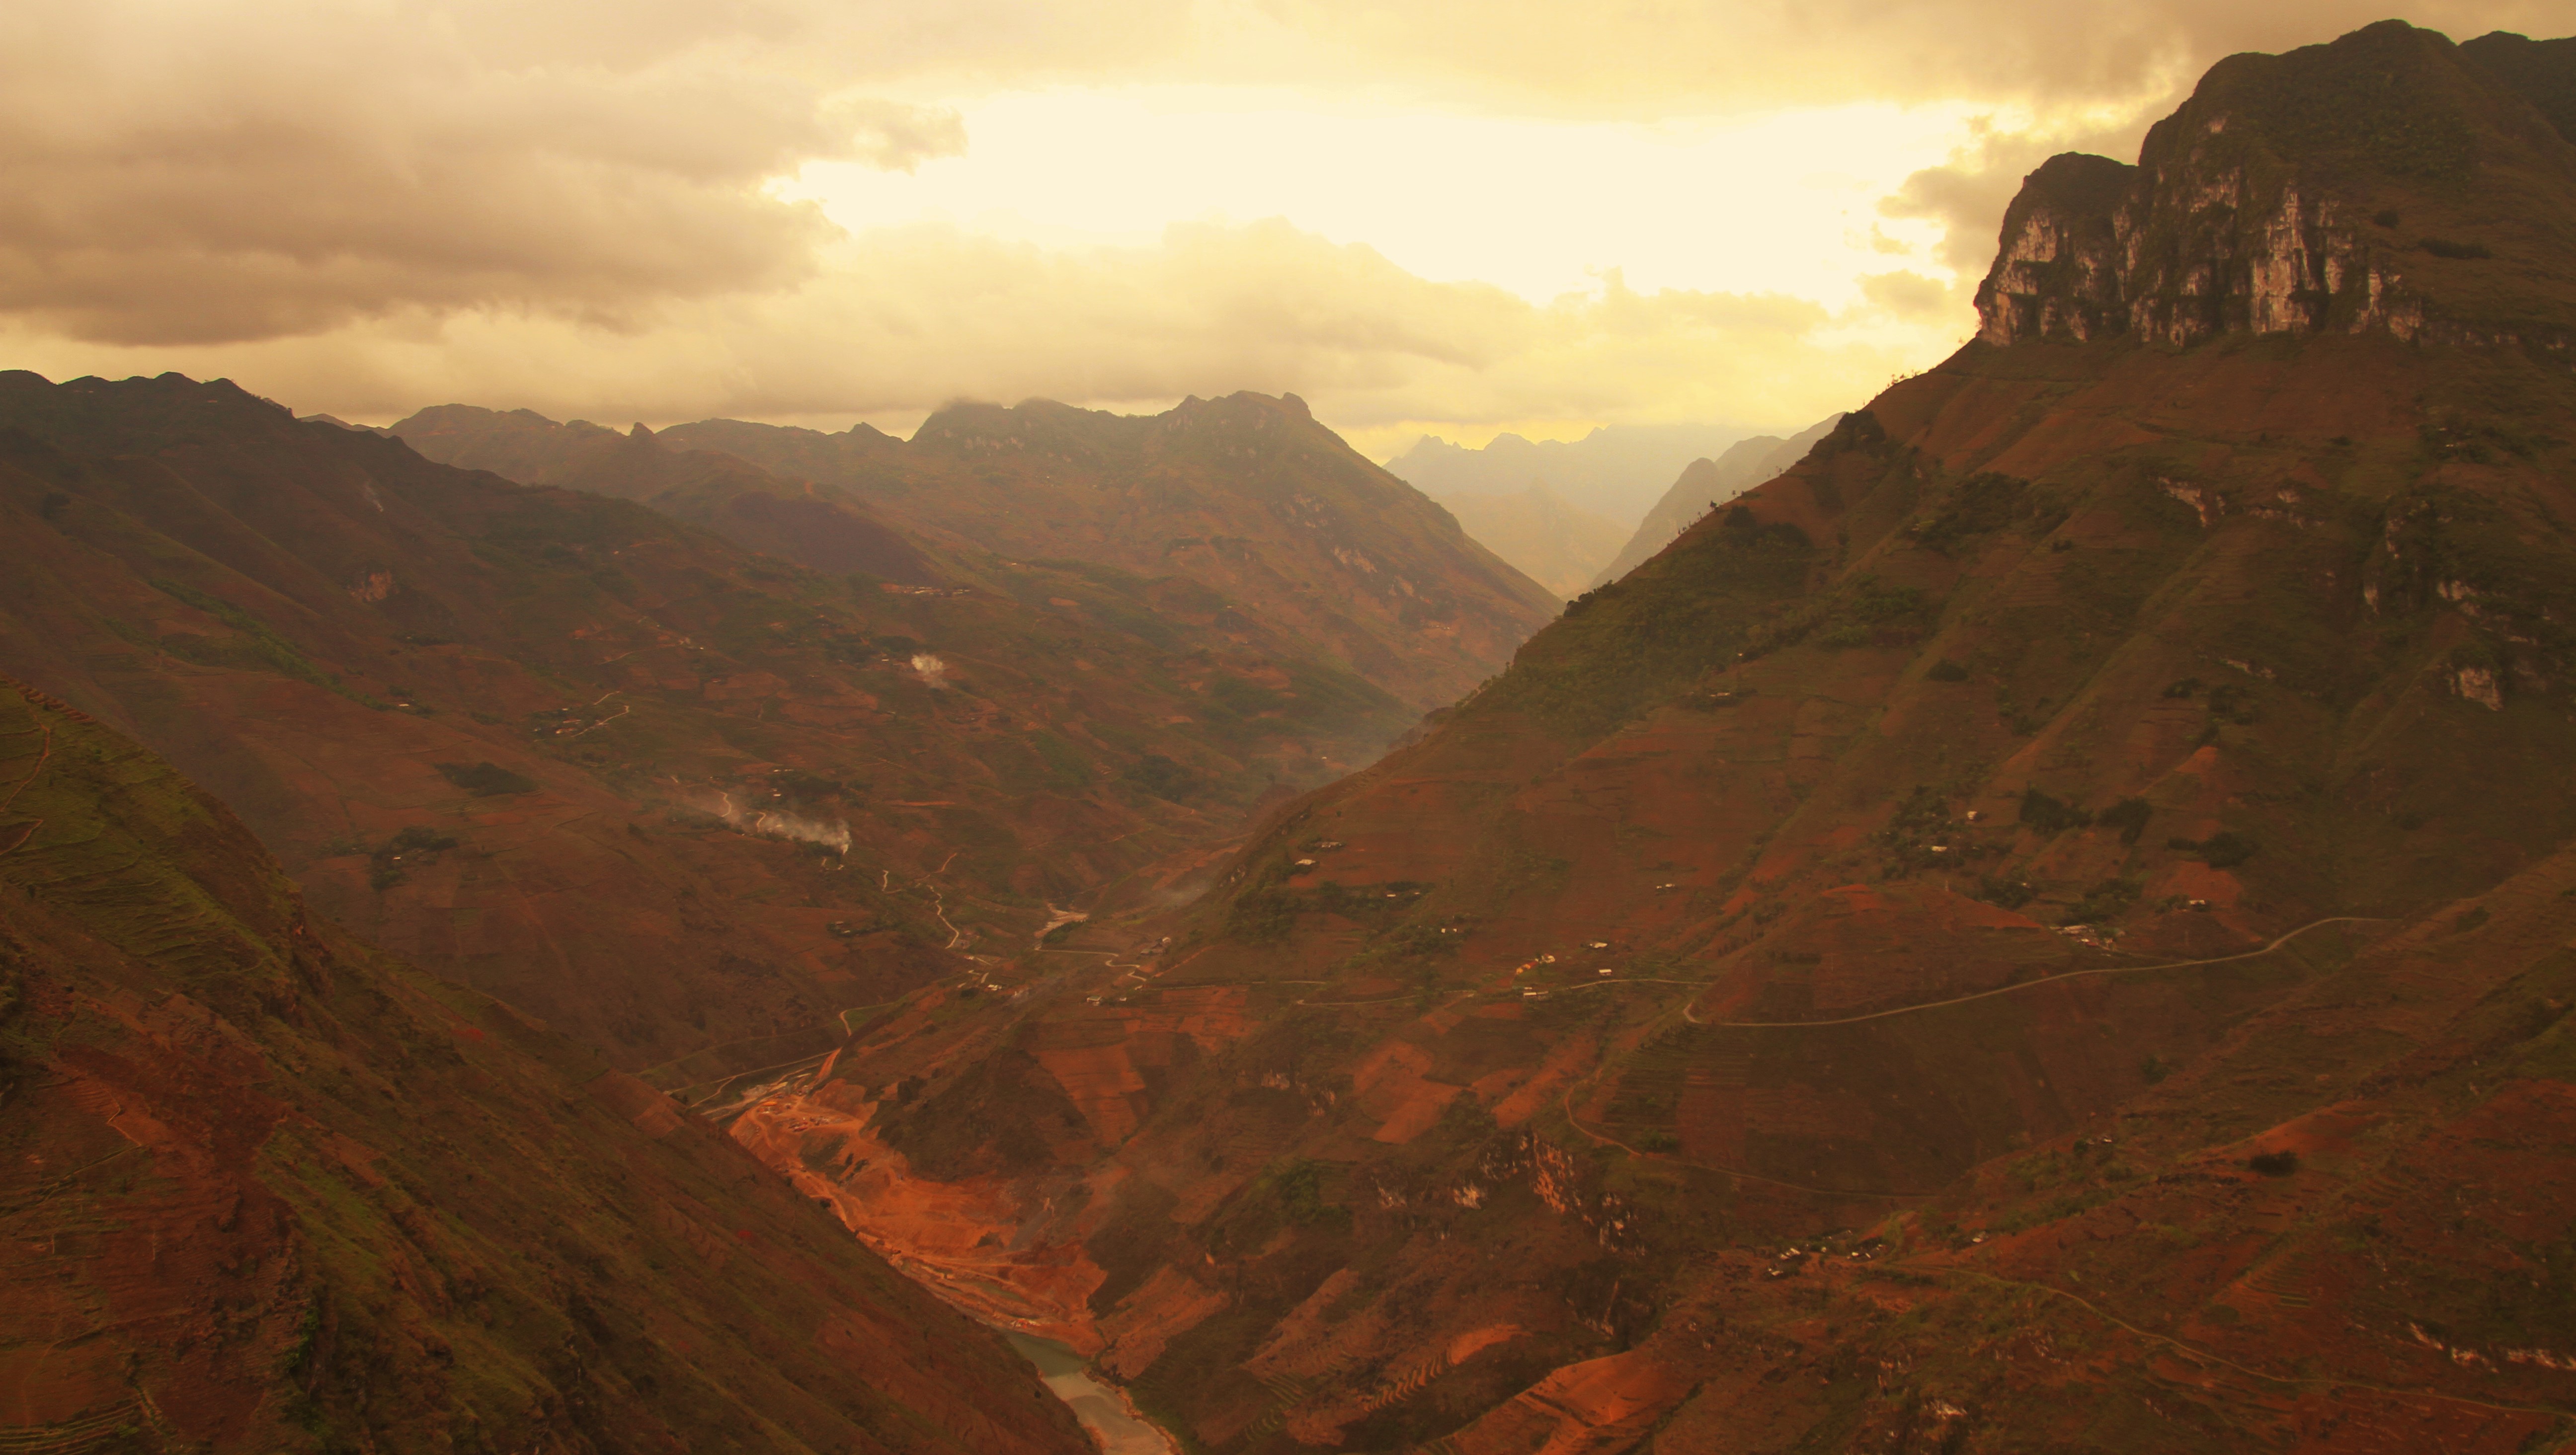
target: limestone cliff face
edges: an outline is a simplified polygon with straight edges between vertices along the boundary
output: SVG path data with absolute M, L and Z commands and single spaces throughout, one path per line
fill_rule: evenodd
M 2501 307 L 2502 276 L 2537 271 L 2569 278 L 2565 180 L 2576 175 L 2576 151 L 2533 103 L 2537 83 L 2481 64 L 2487 40 L 2457 48 L 2438 34 L 2387 21 L 2329 44 L 2277 56 L 2239 55 L 2213 68 L 2189 102 L 2150 132 L 2137 166 L 2075 153 L 2053 158 L 2032 174 L 2007 213 L 1997 258 L 1977 297 L 1981 339 L 1997 345 L 2032 339 L 2080 342 L 2122 335 L 2179 347 L 2225 333 L 2383 333 L 2410 340 L 2427 333 L 2463 342 L 2518 340 L 2565 352 L 2576 317 L 2568 290 L 2555 289 L 2535 313 L 2527 286 L 2512 309 Z

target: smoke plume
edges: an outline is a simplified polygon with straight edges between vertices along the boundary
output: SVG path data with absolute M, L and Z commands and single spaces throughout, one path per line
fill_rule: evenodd
M 796 814 L 773 810 L 747 811 L 737 805 L 729 794 L 720 794 L 712 802 L 699 805 L 737 831 L 758 836 L 777 838 L 829 848 L 846 856 L 851 846 L 851 833 L 845 820 L 828 823 Z

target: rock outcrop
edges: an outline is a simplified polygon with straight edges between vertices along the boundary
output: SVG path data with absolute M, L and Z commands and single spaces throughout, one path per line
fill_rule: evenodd
M 2499 283 L 2554 250 L 2576 220 L 2566 185 L 2576 177 L 2576 148 L 2536 105 L 2560 70 L 2576 71 L 2561 51 L 2527 52 L 2496 36 L 2464 47 L 2394 20 L 2288 55 L 2238 55 L 2214 67 L 2185 106 L 2151 130 L 2136 167 L 2081 153 L 2057 156 L 2034 172 L 2006 214 L 1998 257 L 1977 296 L 1981 340 L 2000 346 L 2024 340 L 2088 341 L 2123 336 L 2179 347 L 2227 333 L 2366 333 L 2493 342 L 2522 341 L 2563 358 L 2576 331 L 2576 297 L 2564 276 L 2540 291 Z

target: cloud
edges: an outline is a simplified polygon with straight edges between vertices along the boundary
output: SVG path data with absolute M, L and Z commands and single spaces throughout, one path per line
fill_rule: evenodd
M 1669 0 L 1665 3 L 1575 7 L 1558 0 L 1486 0 L 1466 19 L 1455 5 L 1427 0 L 1254 0 L 1265 17 L 1378 86 L 1402 78 L 1501 107 L 1562 109 L 1651 117 L 1875 100 L 1973 99 L 2058 105 L 2167 94 L 2221 57 L 2241 50 L 2278 50 L 2321 41 L 2386 17 L 2384 0 L 2035 0 Z M 2463 38 L 2498 27 L 2556 33 L 2567 17 L 2560 0 L 2419 0 L 2408 18 Z
M 1937 264 L 1982 273 L 2003 205 L 2031 165 L 2070 145 L 2130 154 L 2143 124 L 2219 53 L 2310 43 L 2378 17 L 2374 0 L 2096 0 L 1674 0 L 1615 7 L 1491 0 L 1466 21 L 1446 0 L 1137 0 L 1116 7 L 1042 0 L 191 0 L 27 0 L 0 16 L 0 336 L 15 363 L 51 372 L 227 374 L 298 407 L 379 420 L 451 398 L 622 419 L 898 417 L 960 395 L 1152 406 L 1188 393 L 1296 390 L 1336 423 L 1365 434 L 1421 420 L 1458 434 L 1534 420 L 1805 422 L 1945 353 L 1968 328 L 1957 288 L 1916 270 L 1870 274 L 1846 308 L 1760 291 L 1633 290 L 1617 272 L 1552 304 L 1406 271 L 1379 253 L 1278 222 L 1176 225 L 1149 246 L 1040 248 L 949 225 L 839 227 L 779 183 L 817 161 L 905 169 L 967 148 L 955 104 L 1010 88 L 1259 81 L 1317 103 L 1665 120 L 1872 100 L 1974 100 L 1994 117 L 1943 165 L 1916 172 L 1881 208 L 1900 234 L 1946 229 Z M 2558 24 L 2557 0 L 2428 0 L 2418 19 L 2463 33 Z M 1100 158 L 1103 168 L 1170 165 L 1149 148 Z M 1532 209 L 1550 205 L 1544 172 L 1523 181 Z M 1884 253 L 1916 245 L 1873 229 Z
M 2079 150 L 2133 162 L 2148 126 L 2164 112 L 2160 107 L 2113 119 L 2106 125 L 2094 116 L 2080 115 L 2060 124 L 2008 129 L 1989 116 L 1971 122 L 1970 138 L 1943 166 L 1916 171 L 1878 207 L 1884 217 L 1932 221 L 1944 230 L 1934 254 L 1945 267 L 1972 276 L 1982 276 L 1995 253 L 2004 211 L 2028 174 L 2052 155 Z
M 917 415 L 955 397 L 1051 397 L 1104 406 L 1155 409 L 1188 393 L 1299 392 L 1333 425 L 1369 438 L 1423 420 L 1455 428 L 1574 418 L 1606 422 L 1712 418 L 1798 424 L 1865 399 L 1892 374 L 1936 361 L 1973 329 L 1965 308 L 1928 312 L 1939 286 L 1890 274 L 1873 300 L 1842 313 L 1787 295 L 1632 289 L 1610 272 L 1593 289 L 1538 306 L 1490 285 L 1424 280 L 1364 246 L 1340 244 L 1276 221 L 1173 225 L 1154 246 L 1048 250 L 938 224 L 871 230 L 824 247 L 813 273 L 789 290 L 677 302 L 617 327 L 551 314 L 500 312 L 362 318 L 313 336 L 187 348 L 103 346 L 0 334 L 10 358 L 52 375 L 176 370 L 229 377 L 302 410 L 380 421 L 447 400 L 533 408 L 557 416 L 663 423 L 720 414 L 782 420 Z
M 1872 304 L 1899 318 L 1919 318 L 1937 315 L 1944 310 L 1955 310 L 1961 301 L 1953 287 L 1915 272 L 1901 271 L 1867 275 L 1858 280 L 1863 296 Z
M 784 286 L 804 275 L 835 231 L 814 208 L 765 196 L 766 180 L 818 157 L 900 166 L 963 148 L 954 114 L 862 96 L 765 65 L 757 44 L 680 22 L 685 6 L 617 7 L 590 33 L 506 23 L 501 7 L 90 0 L 0 9 L 0 171 L 0 310 L 72 338 L 131 343 L 217 342 L 309 332 L 403 309 L 516 308 L 619 324 L 653 301 Z

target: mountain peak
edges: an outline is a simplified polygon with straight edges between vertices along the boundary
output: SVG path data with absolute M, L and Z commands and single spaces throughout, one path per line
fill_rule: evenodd
M 2215 65 L 2186 103 L 2149 132 L 2137 166 L 2073 153 L 2053 158 L 2032 174 L 2007 213 L 1997 258 L 1977 296 L 1981 339 L 1999 345 L 2030 338 L 2080 342 L 2126 334 L 2179 347 L 2224 333 L 2376 333 L 2478 340 L 2576 338 L 2576 292 L 2526 280 L 2567 274 L 2576 209 L 2576 151 L 2542 110 L 2576 85 L 2576 46 L 2480 41 L 2474 51 L 2396 20 L 2282 55 L 2240 54 Z

